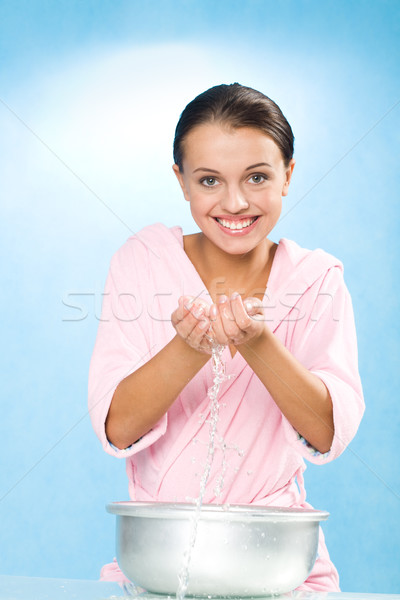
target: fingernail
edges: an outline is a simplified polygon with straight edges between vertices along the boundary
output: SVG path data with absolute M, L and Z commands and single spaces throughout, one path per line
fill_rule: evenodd
M 204 314 L 204 310 L 202 306 L 194 306 L 196 307 L 192 310 L 192 314 L 197 318 L 199 318 Z
M 213 304 L 210 309 L 210 317 L 212 320 L 216 320 L 218 312 L 217 306 L 214 304 Z
M 251 302 L 246 302 L 245 305 L 246 311 L 248 312 L 252 310 L 252 306 L 253 307 Z
M 231 300 L 233 300 L 240 296 L 241 295 L 237 292 L 233 292 L 235 293 L 232 293 L 231 298 Z
M 219 299 L 219 303 L 221 304 L 227 301 L 228 299 L 226 295 L 221 295 Z
M 210 323 L 206 320 L 201 320 L 203 321 L 200 321 L 198 325 L 200 329 L 204 330 L 204 329 L 208 328 L 209 324 Z

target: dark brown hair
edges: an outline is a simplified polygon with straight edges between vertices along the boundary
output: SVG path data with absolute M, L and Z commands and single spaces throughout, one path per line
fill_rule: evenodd
M 186 106 L 181 115 L 176 128 L 173 149 L 174 160 L 181 171 L 184 153 L 184 141 L 189 132 L 195 127 L 205 123 L 214 122 L 228 125 L 234 128 L 247 127 L 258 129 L 271 138 L 279 147 L 286 167 L 293 157 L 294 145 L 294 137 L 290 125 L 277 104 L 259 91 L 243 86 L 238 83 L 224 84 L 213 87 L 200 94 Z

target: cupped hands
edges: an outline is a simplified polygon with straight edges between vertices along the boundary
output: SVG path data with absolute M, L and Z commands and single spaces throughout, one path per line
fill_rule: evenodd
M 204 299 L 185 296 L 179 298 L 178 307 L 171 315 L 171 321 L 178 335 L 183 339 L 193 348 L 200 352 L 211 354 L 213 345 L 230 345 L 237 346 L 259 337 L 264 330 L 265 324 L 262 303 L 258 298 L 250 297 L 243 300 L 239 294 L 235 292 L 229 298 L 224 295 L 220 296 L 218 303 L 209 305 Z

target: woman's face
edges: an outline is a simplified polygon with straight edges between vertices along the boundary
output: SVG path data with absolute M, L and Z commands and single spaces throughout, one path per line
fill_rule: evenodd
M 250 251 L 267 237 L 279 219 L 282 203 L 281 198 L 287 194 L 294 165 L 294 159 L 286 168 L 279 148 L 271 138 L 255 128 L 246 127 L 235 129 L 217 123 L 207 123 L 195 127 L 186 137 L 183 145 L 184 155 L 182 172 L 175 164 L 173 168 L 187 201 L 189 201 L 193 218 L 206 237 L 218 247 L 231 254 L 242 254 Z

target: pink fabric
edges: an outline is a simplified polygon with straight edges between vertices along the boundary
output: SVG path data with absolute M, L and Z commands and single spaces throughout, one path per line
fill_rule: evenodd
M 222 384 L 220 395 L 221 408 L 217 434 L 226 441 L 217 446 L 204 502 L 292 506 L 307 506 L 303 481 L 304 457 L 317 465 L 329 462 L 341 454 L 356 432 L 365 407 L 358 371 L 356 338 L 351 300 L 343 279 L 343 266 L 337 259 L 321 250 L 310 251 L 299 247 L 295 242 L 282 239 L 278 245 L 264 300 L 267 325 L 300 362 L 324 381 L 331 395 L 334 408 L 335 435 L 330 451 L 324 455 L 317 453 L 304 442 L 278 409 L 269 393 L 238 352 L 232 359 L 228 348 L 224 352 L 227 373 L 234 376 Z M 90 368 L 89 383 L 89 407 L 93 425 L 106 453 L 125 459 L 131 500 L 184 501 L 197 497 L 209 436 L 208 422 L 209 402 L 207 391 L 212 383 L 212 369 L 210 360 L 184 389 L 168 412 L 142 439 L 126 450 L 116 450 L 106 439 L 104 424 L 115 388 L 122 379 L 145 363 L 176 335 L 169 318 L 182 294 L 198 296 L 210 302 L 210 297 L 199 275 L 183 250 L 182 230 L 178 227 L 170 229 L 157 223 L 131 237 L 113 257 L 106 286 L 101 319 Z M 321 535 L 318 559 L 304 589 L 338 591 L 338 580 Z M 218 495 L 218 484 L 223 462 L 227 465 L 222 492 Z
M 111 581 L 116 582 L 120 584 L 129 583 L 130 581 L 123 573 L 119 567 L 119 566 L 115 557 L 112 563 L 109 563 L 103 566 L 100 573 L 100 581 Z

